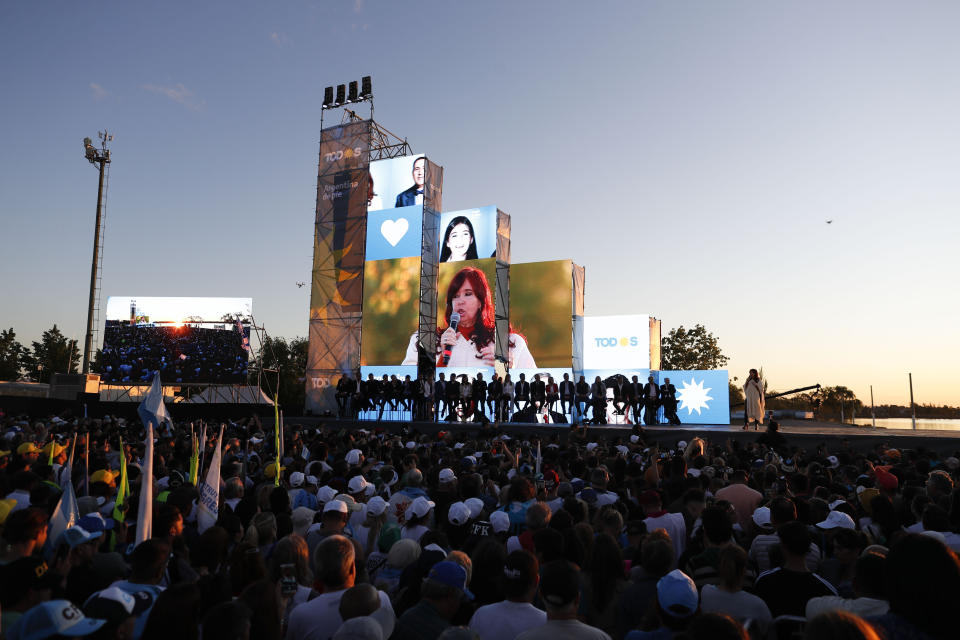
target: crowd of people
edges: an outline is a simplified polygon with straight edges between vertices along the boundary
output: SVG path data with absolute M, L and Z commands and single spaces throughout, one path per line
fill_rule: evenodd
M 225 329 L 219 329 L 189 326 L 150 326 L 106 321 L 100 365 L 101 380 L 106 383 L 149 383 L 158 372 L 163 381 L 173 383 L 189 383 L 196 382 L 230 384 L 246 383 L 249 354 L 243 347 L 241 335 L 227 324 Z
M 409 413 L 414 420 L 481 423 L 500 422 L 606 424 L 617 416 L 626 424 L 659 425 L 660 416 L 671 424 L 679 425 L 677 389 L 668 378 L 659 386 L 651 375 L 642 383 L 635 374 L 631 380 L 620 374 L 604 379 L 597 375 L 591 384 L 582 374 L 575 383 L 566 372 L 560 381 L 547 374 L 537 373 L 528 381 L 525 373 L 520 373 L 515 381 L 508 372 L 502 377 L 494 372 L 488 382 L 480 372 L 473 376 L 440 373 L 435 381 L 424 375 L 414 381 L 409 374 L 402 381 L 395 375 L 383 374 L 379 380 L 370 372 L 366 380 L 359 374 L 342 376 L 335 385 L 339 417 L 356 419 L 368 416 L 382 421 L 385 411 Z
M 948 640 L 958 636 L 954 607 L 960 600 L 960 464 L 956 452 L 876 446 L 858 450 L 845 441 L 803 449 L 782 434 L 762 433 L 756 442 L 651 440 L 636 427 L 632 435 L 600 435 L 578 426 L 535 441 L 489 426 L 470 433 L 392 434 L 382 428 L 347 430 L 332 422 L 314 426 L 285 425 L 279 462 L 272 425 L 255 418 L 225 425 L 214 524 L 199 517 L 198 498 L 213 489 L 191 485 L 191 477 L 205 478 L 216 447 L 215 435 L 200 443 L 198 473 L 192 473 L 192 437 L 200 426 L 182 423 L 160 427 L 153 445 L 153 486 L 144 486 L 145 428 L 123 419 L 36 419 L 11 415 L 0 419 L 0 621 L 3 636 L 12 640 L 83 637 L 107 640 L 202 640 L 451 639 L 780 639 Z M 134 546 L 139 501 L 153 495 L 152 534 Z M 79 520 L 57 528 L 68 482 L 76 491 Z M 125 467 L 130 492 L 125 493 L 120 468 Z

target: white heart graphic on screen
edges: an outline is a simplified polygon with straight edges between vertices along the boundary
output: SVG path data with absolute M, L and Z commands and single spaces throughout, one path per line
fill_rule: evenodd
M 407 219 L 402 218 L 397 220 L 387 220 L 382 223 L 380 229 L 381 233 L 390 245 L 395 247 L 406 234 L 409 228 L 409 223 Z

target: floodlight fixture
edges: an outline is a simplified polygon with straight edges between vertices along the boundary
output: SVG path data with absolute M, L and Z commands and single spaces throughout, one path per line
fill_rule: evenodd
M 336 93 L 336 104 L 341 105 L 346 103 L 346 87 L 343 83 L 337 86 Z
M 371 76 L 364 76 L 361 80 L 361 89 L 360 98 L 363 99 L 372 98 L 372 89 Z
M 352 103 L 358 101 L 358 81 L 351 81 L 349 84 L 348 98 L 348 102 Z
M 324 89 L 323 107 L 327 108 L 332 106 L 334 101 L 334 88 L 331 86 L 329 86 Z

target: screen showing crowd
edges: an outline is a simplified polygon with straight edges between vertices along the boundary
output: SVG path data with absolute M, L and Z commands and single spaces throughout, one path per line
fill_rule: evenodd
M 107 306 L 107 316 L 99 367 L 103 383 L 147 384 L 158 374 L 164 383 L 202 383 L 241 384 L 246 382 L 249 356 L 249 321 L 252 303 L 250 298 L 152 298 L 110 297 Z

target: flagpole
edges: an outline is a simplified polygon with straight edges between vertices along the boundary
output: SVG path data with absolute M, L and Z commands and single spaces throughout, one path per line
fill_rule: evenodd
M 85 496 L 89 496 L 89 480 L 90 476 L 89 469 L 89 460 L 90 438 L 90 434 L 88 430 L 85 436 L 84 461 L 84 474 Z

